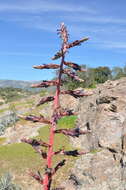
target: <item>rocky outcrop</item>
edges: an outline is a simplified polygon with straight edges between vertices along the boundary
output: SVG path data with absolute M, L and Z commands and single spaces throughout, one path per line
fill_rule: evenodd
M 100 85 L 93 91 L 93 95 L 89 97 L 85 97 L 81 99 L 78 107 L 79 113 L 79 119 L 77 124 L 80 128 L 87 129 L 91 129 L 91 133 L 76 139 L 72 140 L 73 145 L 89 153 L 80 157 L 76 162 L 74 167 L 71 171 L 68 182 L 64 182 L 66 189 L 73 190 L 126 190 L 126 78 L 123 78 L 117 81 L 108 81 L 104 84 Z

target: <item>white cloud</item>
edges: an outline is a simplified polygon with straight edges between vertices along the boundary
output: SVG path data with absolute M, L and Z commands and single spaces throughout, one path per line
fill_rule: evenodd
M 122 51 L 126 49 L 126 43 L 121 41 L 113 41 L 115 40 L 111 41 L 113 40 L 107 41 L 108 40 L 104 41 L 106 40 L 101 40 L 101 41 L 96 39 L 96 40 L 91 41 L 89 45 L 93 47 L 95 47 L 99 49 L 102 49 L 100 48 L 105 49 L 111 49 L 116 50 L 120 51 L 118 50 Z
M 95 13 L 95 11 L 94 10 L 83 5 L 82 6 L 66 3 L 60 2 L 59 4 L 59 1 L 55 2 L 54 1 L 52 2 L 36 0 L 31 0 L 33 1 L 21 1 L 17 3 L 0 3 L 0 11 L 3 12 L 24 12 L 31 13 L 42 12 L 53 11 L 57 11 L 74 12 L 82 12 L 91 13 Z
M 30 52 L 19 52 L 13 51 L 15 52 L 8 51 L 10 52 L 6 51 L 4 51 L 2 52 L 1 50 L 0 55 L 2 55 L 6 56 L 4 55 L 9 56 L 30 56 L 37 57 L 41 57 L 45 56 L 46 58 L 47 54 L 43 54 Z
M 101 15 L 96 15 L 92 17 L 93 16 L 85 15 L 81 16 L 83 15 L 74 15 L 70 16 L 72 15 L 66 15 L 68 16 L 64 16 L 65 19 L 73 22 L 78 22 L 78 23 L 82 22 L 87 23 L 104 24 L 126 24 L 126 19 L 122 18 L 124 19 L 119 19 L 121 18 L 107 16 L 105 17 Z
M 93 44 L 95 48 L 96 47 L 110 49 L 126 49 L 126 45 L 123 41 L 123 39 L 126 35 L 126 29 L 124 28 L 126 23 L 126 19 L 118 17 L 118 15 L 104 15 L 101 11 L 101 16 L 100 13 L 89 6 L 86 6 L 83 4 L 80 5 L 76 3 L 69 4 L 69 3 L 54 0 L 49 2 L 48 0 L 26 0 L 28 1 L 20 0 L 21 1 L 13 0 L 4 1 L 1 0 L 0 5 L 0 19 L 9 22 L 14 22 L 20 24 L 25 27 L 28 27 L 38 29 L 45 31 L 56 32 L 57 28 L 61 21 L 65 21 L 68 25 L 68 31 L 70 31 L 70 35 L 72 38 L 76 38 L 80 37 L 87 36 L 91 38 L 89 45 Z M 26 52 L 26 55 L 30 55 L 31 54 Z M 31 55 L 32 56 L 40 56 L 38 55 Z M 10 55 L 14 53 L 15 52 L 11 52 Z M 23 56 L 25 54 L 22 52 Z
M 105 42 L 101 43 L 101 45 L 100 46 L 104 48 L 115 49 L 126 49 L 126 43 L 124 42 L 118 42 L 108 41 L 110 42 Z

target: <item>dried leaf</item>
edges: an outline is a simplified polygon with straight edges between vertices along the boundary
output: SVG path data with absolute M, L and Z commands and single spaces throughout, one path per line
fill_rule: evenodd
M 38 69 L 58 69 L 60 66 L 56 64 L 42 64 L 44 65 L 34 66 L 33 67 L 33 68 Z
M 21 141 L 25 143 L 27 143 L 35 147 L 38 146 L 50 147 L 50 145 L 43 141 L 42 140 L 30 139 L 23 138 Z
M 53 169 L 52 174 L 53 176 L 57 171 L 58 169 L 65 165 L 66 160 L 65 159 L 63 160 L 57 164 L 55 168 Z
M 76 128 L 74 129 L 61 129 L 55 130 L 55 133 L 61 133 L 65 135 L 75 137 L 79 137 L 81 135 L 86 134 L 92 132 L 88 130 L 84 131 L 79 129 L 81 128 Z
M 50 96 L 42 98 L 38 104 L 36 105 L 39 106 L 43 104 L 54 100 L 54 96 Z
M 36 174 L 32 172 L 30 172 L 30 176 L 31 176 L 35 179 L 41 184 L 43 184 L 43 180 L 41 176 L 38 174 L 40 173 Z
M 77 113 L 76 113 L 72 110 L 66 110 L 62 112 L 60 112 L 61 117 L 62 116 L 66 116 L 77 115 Z
M 75 46 L 82 45 L 80 44 L 90 39 L 88 38 L 84 38 L 80 40 L 77 40 L 71 43 L 67 43 L 65 47 L 66 48 L 66 51 L 64 53 L 68 50 L 67 49 L 68 49 Z M 54 56 L 53 58 L 52 56 L 52 60 L 55 60 L 60 58 L 61 56 L 62 58 L 62 52 L 61 51 L 57 52 Z
M 41 155 L 43 159 L 46 159 L 47 157 L 47 153 L 40 149 L 39 146 L 33 146 L 34 150 Z
M 79 65 L 75 63 L 71 62 L 67 62 L 65 61 L 64 63 L 65 65 L 70 67 L 77 71 L 83 72 L 87 71 L 87 70 L 83 68 Z
M 76 74 L 76 73 L 68 69 L 64 69 L 63 72 L 65 74 L 66 74 L 73 79 L 80 82 L 84 82 L 84 80 L 79 78 Z
M 61 56 L 62 58 L 62 52 L 60 51 L 58 52 L 54 55 L 55 56 L 50 59 L 54 60 L 59 59 Z
M 81 40 L 77 40 L 73 42 L 68 44 L 67 47 L 68 48 L 70 48 L 75 46 L 82 45 L 80 44 L 90 39 L 88 38 L 82 38 Z
M 22 118 L 29 121 L 30 121 L 43 123 L 48 124 L 52 124 L 50 123 L 52 122 L 47 119 L 43 117 L 45 116 L 42 116 L 42 115 L 38 117 L 39 116 L 30 115 Z
M 90 152 L 81 152 L 77 150 L 73 150 L 71 151 L 63 151 L 63 154 L 69 156 L 73 156 L 75 157 L 85 154 Z
M 44 81 L 38 84 L 34 84 L 30 86 L 33 88 L 42 88 L 42 87 L 46 88 L 50 86 L 55 86 L 59 83 L 55 80 L 48 81 L 46 80 L 42 80 Z
M 62 91 L 61 94 L 68 94 L 74 97 L 75 98 L 80 98 L 80 97 L 92 95 L 93 93 L 90 92 L 89 94 L 89 92 L 87 93 L 82 90 L 65 90 L 67 91 Z

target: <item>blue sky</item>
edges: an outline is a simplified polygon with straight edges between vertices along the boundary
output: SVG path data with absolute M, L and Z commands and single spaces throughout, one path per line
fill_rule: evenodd
M 67 60 L 75 62 L 79 64 L 85 64 L 90 67 L 103 66 L 108 66 L 112 67 L 117 66 L 123 66 L 126 62 L 126 1 L 124 0 L 63 0 L 0 0 L 0 79 L 32 80 L 50 79 L 54 74 L 54 72 L 45 70 L 43 71 L 36 70 L 31 67 L 34 65 L 39 65 L 45 63 L 51 63 L 51 57 L 60 49 L 60 39 L 58 38 L 56 30 L 58 29 L 61 22 L 64 22 L 67 26 L 70 36 L 70 41 L 72 41 L 84 37 L 88 37 L 91 39 L 82 45 L 83 46 L 73 48 L 67 56 Z

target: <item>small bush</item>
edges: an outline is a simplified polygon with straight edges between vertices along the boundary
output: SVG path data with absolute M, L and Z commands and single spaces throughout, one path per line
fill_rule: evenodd
M 7 128 L 15 124 L 18 120 L 18 118 L 16 112 L 12 111 L 8 116 L 4 117 L 0 123 L 0 135 L 3 135 L 6 129 Z
M 5 174 L 5 175 L 1 177 L 0 182 L 0 190 L 21 190 L 21 188 L 15 184 L 13 184 L 12 180 L 12 176 L 8 173 Z

